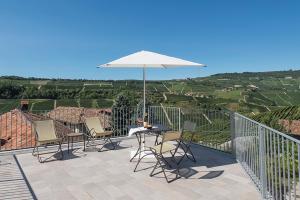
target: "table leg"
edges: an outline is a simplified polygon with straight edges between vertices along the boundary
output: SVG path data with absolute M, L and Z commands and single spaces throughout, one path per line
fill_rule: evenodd
M 141 145 L 142 147 L 141 140 L 141 134 L 138 134 L 137 132 L 136 136 L 138 141 L 139 146 L 138 149 L 135 154 L 130 160 L 131 163 L 133 159 L 139 154 L 141 154 Z
M 145 142 L 145 133 L 144 136 L 144 141 L 142 142 L 142 135 L 141 134 L 143 133 L 140 133 L 139 136 L 139 150 L 138 155 L 139 155 L 137 163 L 135 167 L 134 172 L 136 172 L 136 170 L 140 162 L 146 155 L 141 156 L 142 152 L 146 150 L 142 150 L 142 143 L 144 144 Z
M 67 137 L 68 145 L 68 155 L 69 153 L 69 137 Z
M 155 145 L 156 145 L 160 144 L 158 143 L 158 139 L 160 134 L 158 133 L 156 133 Z
M 72 140 L 71 149 L 73 153 L 73 138 L 75 137 L 72 137 Z
M 85 151 L 85 135 L 83 133 L 83 137 L 84 147 L 83 151 Z

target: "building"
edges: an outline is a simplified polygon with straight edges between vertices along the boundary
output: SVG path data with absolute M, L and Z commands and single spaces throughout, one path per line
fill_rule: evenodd
M 33 122 L 39 120 L 44 120 L 51 119 L 47 116 L 39 115 L 27 112 L 24 112 L 18 109 L 15 109 L 1 115 L 0 116 L 0 135 L 1 143 L 0 150 L 9 150 L 14 149 L 27 148 L 31 147 L 35 145 L 35 135 Z M 55 120 L 55 126 L 57 133 L 59 137 L 65 138 L 66 134 L 72 132 L 72 130 L 61 123 Z

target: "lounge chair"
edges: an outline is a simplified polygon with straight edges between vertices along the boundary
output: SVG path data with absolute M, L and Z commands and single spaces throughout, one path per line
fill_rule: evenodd
M 98 150 L 101 151 L 104 147 L 105 145 L 109 143 L 112 144 L 114 150 L 116 148 L 114 144 L 111 139 L 113 131 L 106 131 L 102 126 L 99 118 L 97 117 L 88 117 L 90 118 L 85 118 L 85 125 L 88 131 L 87 138 L 87 142 L 86 146 L 93 146 L 102 145 L 102 147 Z M 96 142 L 97 137 L 98 138 L 104 139 L 104 143 L 100 144 Z
M 61 146 L 62 142 L 62 138 L 58 138 L 56 134 L 54 121 L 52 120 L 45 120 L 43 121 L 35 121 L 34 124 L 35 131 L 36 135 L 36 139 L 35 146 L 33 150 L 32 155 L 37 156 L 39 162 L 42 163 L 46 161 L 58 153 L 62 154 L 60 159 L 63 159 L 63 152 Z M 49 152 L 50 151 L 44 152 L 39 152 L 39 148 L 40 146 L 44 146 L 46 147 L 52 144 L 56 144 L 58 148 L 57 151 L 53 151 Z M 52 155 L 44 159 L 40 155 L 47 154 L 51 154 Z
M 169 131 L 163 134 L 161 143 L 152 147 L 149 147 L 152 152 L 154 155 L 157 161 L 151 173 L 150 172 L 150 176 L 153 176 L 162 172 L 167 182 L 169 183 L 179 178 L 179 169 L 175 159 L 174 158 L 175 153 L 177 152 L 182 135 L 182 132 Z M 167 161 L 165 155 L 169 153 L 171 155 L 171 159 L 173 160 L 176 165 L 176 176 L 174 179 L 170 180 L 168 178 L 165 171 L 166 167 L 167 166 L 171 168 L 171 164 Z M 154 173 L 157 168 L 161 168 L 163 170 L 156 173 Z M 175 140 L 178 144 L 176 146 Z

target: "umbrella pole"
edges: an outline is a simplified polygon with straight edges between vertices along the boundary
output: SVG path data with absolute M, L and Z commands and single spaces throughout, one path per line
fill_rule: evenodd
M 143 85 L 144 83 L 143 87 L 144 85 L 143 101 L 143 121 L 145 121 L 146 107 L 146 85 L 145 81 L 146 77 L 145 77 L 146 75 L 145 66 L 144 64 L 143 71 Z

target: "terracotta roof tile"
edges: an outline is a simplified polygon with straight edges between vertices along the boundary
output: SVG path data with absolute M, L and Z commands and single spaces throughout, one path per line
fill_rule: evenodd
M 111 113 L 111 109 L 102 109 L 88 108 L 68 107 L 57 107 L 57 108 L 49 112 L 48 115 L 51 118 L 57 120 L 61 122 L 64 122 L 72 124 L 79 124 L 84 123 L 84 118 L 89 117 L 94 117 L 98 116 L 102 122 L 105 127 L 105 128 L 109 128 L 109 124 L 107 122 Z
M 50 119 L 48 116 L 38 115 L 30 113 L 25 113 L 16 109 L 9 112 L 0 115 L 0 131 L 1 147 L 0 145 L 1 150 L 6 150 L 26 148 L 33 147 L 35 144 L 35 135 L 33 126 L 33 122 L 39 120 L 45 120 Z M 55 127 L 57 132 L 57 136 L 65 139 L 66 134 L 73 131 L 59 122 L 55 121 Z
M 292 134 L 297 135 L 299 136 L 300 134 L 300 120 L 292 120 L 280 119 L 278 123 L 284 127 L 285 131 Z

